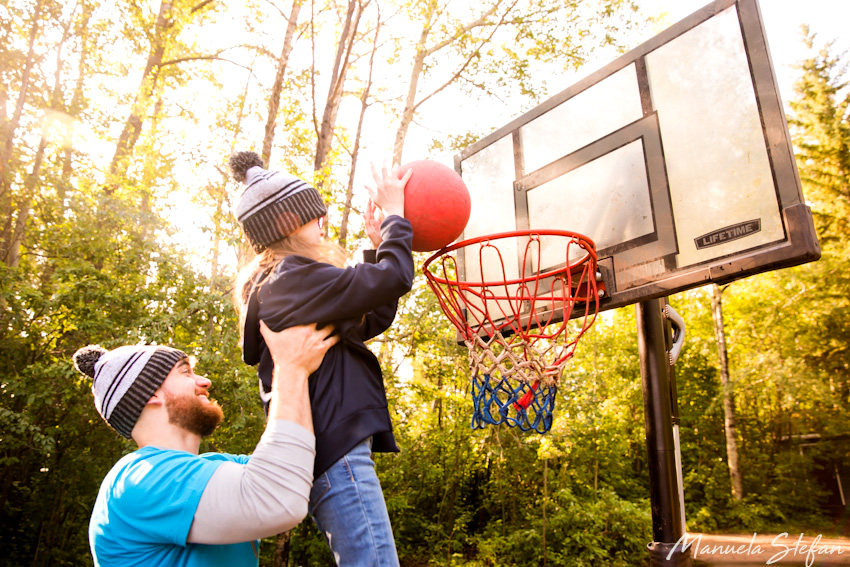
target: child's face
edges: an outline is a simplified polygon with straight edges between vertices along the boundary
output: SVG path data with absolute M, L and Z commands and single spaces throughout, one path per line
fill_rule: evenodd
M 320 217 L 319 219 L 315 219 L 303 225 L 291 234 L 292 236 L 296 236 L 301 239 L 311 243 L 316 242 L 321 242 L 324 236 L 324 231 L 323 227 L 324 223 L 324 217 Z

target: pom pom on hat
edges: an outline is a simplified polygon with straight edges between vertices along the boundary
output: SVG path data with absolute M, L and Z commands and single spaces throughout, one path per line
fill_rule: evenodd
M 92 378 L 95 378 L 95 363 L 109 351 L 98 345 L 89 345 L 76 351 L 73 357 L 74 367 L 80 372 Z
M 259 155 L 251 151 L 241 151 L 230 156 L 229 163 L 234 179 L 239 182 L 244 182 L 246 179 L 246 175 L 249 169 L 253 167 L 265 167 Z

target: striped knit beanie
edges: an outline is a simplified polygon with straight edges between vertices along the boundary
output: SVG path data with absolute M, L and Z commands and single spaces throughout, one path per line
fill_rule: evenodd
M 238 196 L 234 205 L 234 212 L 255 252 L 259 253 L 272 244 L 280 240 L 312 220 L 326 216 L 327 209 L 318 190 L 302 180 L 288 173 L 265 170 L 259 156 L 253 152 L 238 152 L 230 157 L 230 166 L 235 180 L 244 182 L 244 188 Z
M 78 350 L 73 356 L 74 364 L 78 371 L 93 378 L 92 391 L 96 408 L 105 421 L 125 438 L 130 438 L 134 426 L 147 403 L 166 378 L 178 361 L 188 358 L 184 352 L 169 347 L 136 345 L 137 346 L 124 346 L 108 351 L 97 345 L 89 345 Z

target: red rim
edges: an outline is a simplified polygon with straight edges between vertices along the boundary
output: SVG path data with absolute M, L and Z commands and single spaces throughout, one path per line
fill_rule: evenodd
M 516 285 L 539 279 L 553 276 L 568 270 L 572 270 L 586 262 L 591 258 L 595 263 L 597 259 L 595 245 L 591 239 L 581 234 L 569 231 L 557 230 L 538 230 L 526 229 L 480 236 L 454 243 L 439 250 L 430 256 L 423 264 L 423 270 L 428 278 L 440 283 L 448 285 L 462 285 L 472 287 L 482 287 L 500 285 Z M 512 280 L 473 283 L 441 278 L 427 271 L 431 263 L 451 252 L 486 241 L 494 241 L 502 239 L 534 235 L 547 236 L 559 236 L 576 240 L 584 250 L 586 254 L 574 262 L 558 268 L 554 268 L 546 272 Z

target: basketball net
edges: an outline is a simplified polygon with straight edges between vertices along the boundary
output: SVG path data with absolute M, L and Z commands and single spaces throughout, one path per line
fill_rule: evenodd
M 547 432 L 552 424 L 555 397 L 564 366 L 573 356 L 579 339 L 595 320 L 604 286 L 598 277 L 595 245 L 587 238 L 573 232 L 526 230 L 472 238 L 444 248 L 425 260 L 423 271 L 444 312 L 458 331 L 469 352 L 473 409 L 472 428 L 503 424 L 526 431 Z M 521 251 L 519 266 L 506 268 L 503 253 L 506 249 L 512 251 L 504 257 L 514 258 L 513 250 Z M 463 253 L 465 272 L 459 277 L 458 251 Z

